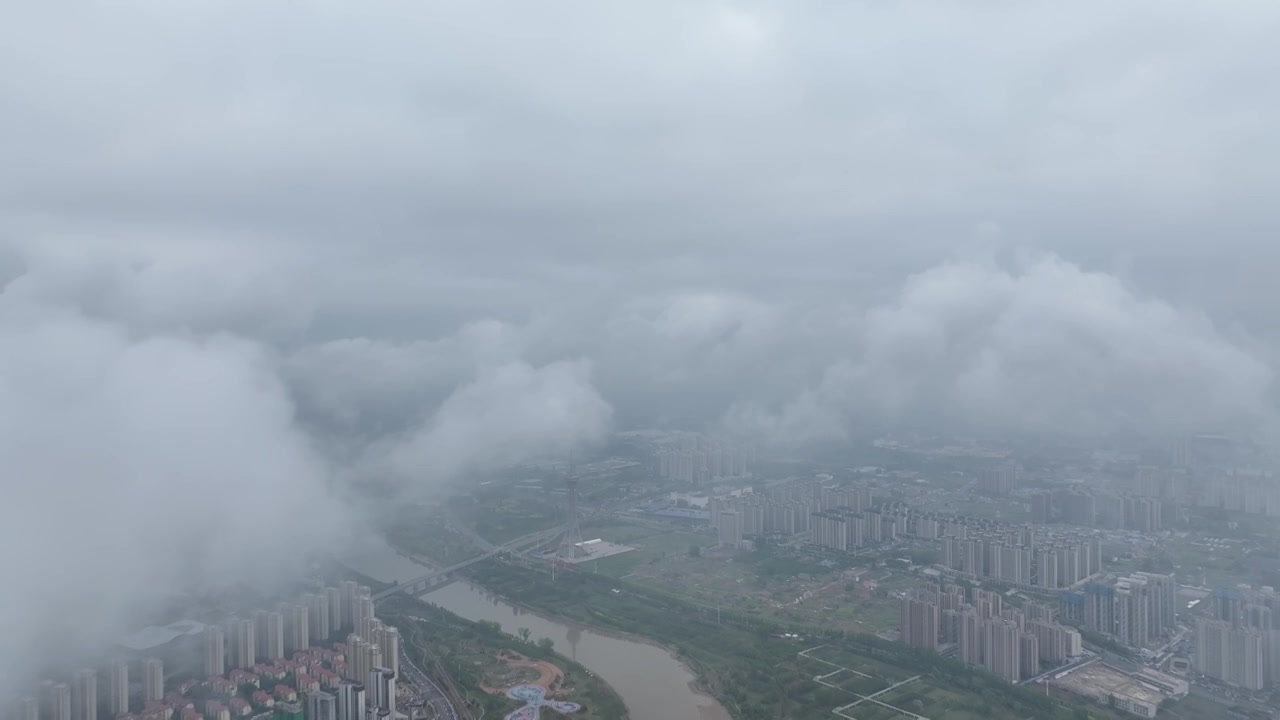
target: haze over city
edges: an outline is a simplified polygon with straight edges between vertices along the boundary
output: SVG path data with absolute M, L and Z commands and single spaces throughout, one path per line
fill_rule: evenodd
M 243 586 L 276 593 L 306 561 L 386 533 L 391 507 L 444 502 L 514 468 L 584 465 L 616 453 L 619 434 L 642 430 L 701 434 L 685 452 L 756 453 L 754 483 L 825 474 L 877 438 L 956 438 L 1001 450 L 1058 444 L 1133 453 L 1205 436 L 1233 438 L 1274 484 L 1280 247 L 1277 6 L 1266 2 L 1177 4 L 648 2 L 635 4 L 149 2 L 11 4 L 0 15 L 0 451 L 7 465 L 0 513 L 0 635 L 13 650 L 0 663 L 0 702 L 24 691 L 47 666 L 100 652 L 172 601 Z M 816 463 L 800 471 L 763 470 L 765 459 Z M 662 443 L 637 460 L 657 476 Z M 907 503 L 885 479 L 875 497 Z M 486 553 L 518 537 L 484 538 Z M 616 501 L 584 499 L 599 514 Z

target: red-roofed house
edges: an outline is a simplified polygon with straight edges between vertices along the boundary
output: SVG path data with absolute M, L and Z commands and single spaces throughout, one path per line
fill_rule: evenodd
M 209 686 L 214 694 L 223 695 L 235 695 L 239 687 L 235 683 L 225 677 L 219 676 L 214 676 L 209 679 Z
M 231 720 L 230 710 L 220 702 L 211 700 L 205 703 L 205 714 L 206 720 Z
M 259 689 L 252 694 L 252 702 L 256 707 L 263 708 L 271 708 L 274 704 L 274 698 L 268 693 Z
M 306 693 L 318 692 L 320 689 L 320 684 L 318 680 L 300 671 L 296 676 L 296 680 L 295 684 L 298 691 Z
M 277 701 L 292 702 L 297 702 L 297 694 L 294 689 L 284 685 L 278 685 L 274 688 L 273 695 Z
M 228 676 L 231 681 L 238 687 L 246 684 L 250 684 L 254 686 L 259 686 L 259 680 L 257 676 L 247 671 L 238 668 L 231 671 Z
M 165 703 L 153 701 L 146 703 L 140 715 L 142 720 L 169 720 L 173 713 L 173 709 Z
M 231 715 L 238 717 L 245 717 L 251 714 L 252 708 L 248 701 L 239 697 L 231 699 L 228 704 Z
M 337 688 L 341 683 L 341 678 L 336 672 L 322 668 L 316 668 L 313 672 L 319 680 L 322 687 L 328 689 Z
M 192 707 L 189 707 L 182 710 L 181 720 L 202 720 L 202 716 Z

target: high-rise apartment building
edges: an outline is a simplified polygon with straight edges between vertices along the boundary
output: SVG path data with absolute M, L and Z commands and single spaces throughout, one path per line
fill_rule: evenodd
M 1149 613 L 1152 603 L 1151 593 L 1144 579 L 1133 576 L 1118 579 L 1114 585 L 1115 617 L 1115 635 L 1121 642 L 1133 647 L 1146 647 L 1150 642 L 1151 638 L 1149 634 L 1150 626 Z
M 372 690 L 371 704 L 388 713 L 394 717 L 396 710 L 396 675 L 389 668 L 381 667 L 376 667 L 370 671 L 368 685 Z
M 900 640 L 911 647 L 935 650 L 938 648 L 939 632 L 939 609 L 937 604 L 930 599 L 919 595 L 909 595 L 901 600 Z
M 365 646 L 365 655 L 361 666 L 371 672 L 374 669 L 384 667 L 383 658 L 380 646 L 374 643 L 370 643 Z
M 983 666 L 995 674 L 1011 682 L 1018 682 L 1021 678 L 1021 640 L 1022 634 L 1015 623 L 1004 619 L 989 619 L 982 621 L 981 636 L 985 639 L 984 648 Z
M 325 637 L 330 638 L 339 637 L 344 625 L 344 607 L 341 588 L 336 587 L 329 587 L 324 590 L 327 597 L 330 614 L 329 629 L 329 634 Z
M 17 701 L 15 714 L 16 720 L 40 720 L 39 707 L 39 703 L 35 697 L 28 696 L 24 696 Z
M 203 637 L 204 655 L 203 669 L 207 677 L 221 676 L 226 670 L 225 633 L 222 627 L 215 625 L 209 625 L 205 628 Z
M 350 633 L 346 640 L 347 653 L 346 678 L 358 684 L 362 684 L 367 681 L 369 668 L 363 666 L 367 643 L 358 634 Z
M 338 687 L 337 720 L 365 720 L 367 710 L 365 684 L 358 682 L 344 682 Z
M 1020 679 L 1033 677 L 1037 675 L 1039 671 L 1041 654 L 1038 635 L 1024 632 L 1019 634 L 1019 654 L 1020 658 L 1019 675 Z
M 1156 498 L 1127 496 L 1122 499 L 1123 528 L 1143 532 L 1159 532 L 1162 528 L 1162 502 Z
M 994 466 L 983 469 L 978 473 L 977 488 L 980 493 L 991 495 L 1008 495 L 1016 484 L 1017 479 L 1020 473 L 1016 463 L 1004 462 Z
M 110 663 L 108 677 L 109 681 L 108 688 L 108 710 L 112 718 L 129 712 L 129 668 L 127 659 L 115 659 Z
M 1049 621 L 1036 620 L 1027 622 L 1026 627 L 1027 632 L 1036 636 L 1038 641 L 1039 660 L 1060 664 L 1083 653 L 1081 636 L 1077 630 Z
M 1130 646 L 1146 647 L 1172 632 L 1176 626 L 1176 581 L 1172 575 L 1138 572 L 1086 585 L 1082 594 L 1067 594 L 1063 596 L 1063 616 L 1065 620 L 1081 622 L 1086 629 L 1108 635 Z M 1079 617 L 1069 616 L 1074 609 L 1069 600 L 1078 600 L 1081 613 Z
M 71 687 L 71 706 L 70 713 L 73 720 L 96 720 L 98 704 L 97 675 L 93 669 L 83 669 L 78 671 L 73 675 Z
M 163 662 L 158 658 L 153 657 L 142 660 L 142 675 L 144 692 L 143 699 L 144 704 L 161 700 L 165 693 L 165 680 Z
M 330 613 L 327 594 L 318 593 L 305 595 L 302 602 L 308 608 L 309 638 L 312 642 L 328 640 L 330 633 Z
M 229 622 L 231 664 L 232 668 L 250 669 L 254 666 L 256 658 L 256 629 L 254 621 L 249 619 L 236 619 Z
M 263 660 L 268 662 L 285 657 L 285 616 L 278 610 L 265 613 L 257 630 L 255 639 L 261 647 L 260 653 Z
M 305 707 L 305 720 L 338 720 L 337 711 L 337 700 L 334 695 L 321 691 L 307 693 Z
M 743 538 L 742 516 L 736 510 L 721 510 L 717 515 L 716 531 L 719 545 L 723 547 L 739 548 L 742 544 Z
M 70 686 L 65 683 L 54 683 L 51 688 L 49 696 L 50 702 L 50 720 L 72 720 L 72 695 Z
M 374 606 L 370 589 L 365 586 L 358 586 L 353 597 L 352 626 L 353 632 L 360 633 L 365 626 L 366 620 L 374 617 Z
M 353 620 L 353 616 L 355 612 L 355 599 L 357 595 L 358 584 L 353 581 L 342 581 L 339 585 L 339 591 L 341 598 L 340 603 L 342 614 L 342 629 L 348 630 L 354 627 Z
M 310 636 L 309 613 L 307 605 L 296 603 L 287 605 L 284 609 L 285 621 L 284 643 L 286 653 L 291 654 L 300 650 L 307 650 L 310 646 Z
M 971 665 L 982 665 L 986 654 L 985 639 L 982 634 L 984 621 L 972 607 L 968 606 L 962 610 L 959 620 L 959 628 L 958 655 L 962 662 Z
M 391 626 L 385 626 L 382 631 L 380 645 L 382 652 L 383 664 L 391 670 L 398 678 L 400 675 L 400 665 L 399 661 L 400 645 L 400 634 L 398 628 Z
M 1116 627 L 1115 610 L 1115 589 L 1112 585 L 1097 583 L 1091 583 L 1084 588 L 1084 627 L 1088 630 L 1114 636 Z
M 1263 631 L 1252 628 L 1232 625 L 1226 621 L 1206 618 L 1201 618 L 1196 625 L 1196 645 L 1194 664 L 1196 670 L 1208 676 L 1236 686 L 1251 690 L 1261 690 L 1267 683 L 1267 656 L 1266 637 Z

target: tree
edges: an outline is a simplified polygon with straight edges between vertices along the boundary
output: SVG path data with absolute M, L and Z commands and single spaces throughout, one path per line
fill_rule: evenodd
M 537 641 L 536 645 L 545 652 L 551 652 L 554 646 L 554 640 L 544 637 Z
M 531 630 L 526 627 L 520 627 L 517 632 L 523 642 L 529 642 L 529 638 L 531 634 Z

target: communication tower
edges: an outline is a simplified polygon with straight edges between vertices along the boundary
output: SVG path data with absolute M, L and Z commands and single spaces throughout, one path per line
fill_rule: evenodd
M 579 481 L 575 471 L 571 466 L 565 479 L 565 483 L 568 493 L 568 519 L 564 531 L 561 536 L 556 555 L 559 559 L 570 560 L 581 556 L 584 552 L 582 545 L 583 540 L 579 524 L 578 499 L 578 489 Z

